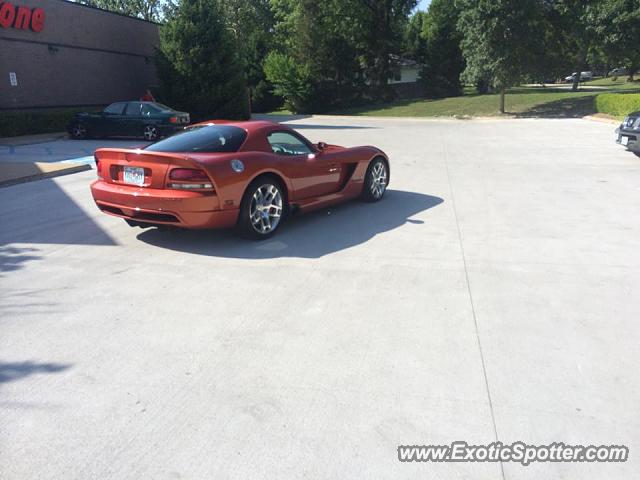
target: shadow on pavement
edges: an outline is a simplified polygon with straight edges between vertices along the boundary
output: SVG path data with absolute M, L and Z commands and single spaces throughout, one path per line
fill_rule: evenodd
M 16 270 L 22 261 L 33 259 L 15 258 L 26 255 L 26 250 L 7 249 L 6 245 L 18 243 L 43 244 L 108 245 L 117 245 L 114 241 L 54 180 L 49 179 L 11 186 L 0 189 L 0 203 L 4 207 L 0 213 L 0 246 L 4 247 L 0 254 L 0 261 L 3 271 Z M 93 208 L 92 204 L 86 208 Z
M 138 235 L 138 239 L 151 245 L 172 250 L 201 255 L 234 258 L 257 259 L 290 257 L 307 258 L 317 258 L 364 243 L 378 234 L 401 227 L 407 224 L 423 223 L 410 217 L 443 203 L 443 198 L 412 192 L 388 190 L 383 201 L 372 204 L 354 201 L 335 207 L 293 218 L 272 238 L 263 242 L 251 242 L 237 238 L 231 231 L 161 231 L 154 228 L 146 230 Z
M 342 126 L 338 125 L 327 125 L 305 124 L 294 124 L 288 124 L 286 125 L 296 130 L 337 130 L 360 129 L 375 129 L 379 127 L 347 125 Z
M 38 255 L 33 254 L 39 250 L 27 247 L 23 248 L 4 246 L 0 246 L 0 278 L 4 272 L 8 272 L 20 269 L 24 263 L 34 260 L 42 258 Z
M 256 120 L 269 121 L 279 123 L 290 121 L 300 120 L 313 117 L 312 115 L 300 114 L 261 114 L 257 113 L 252 115 L 251 120 Z
M 524 112 L 515 114 L 519 118 L 579 118 L 596 113 L 595 102 L 595 95 L 588 95 L 586 96 L 578 96 L 546 103 L 535 106 Z
M 30 361 L 16 362 L 4 362 L 0 361 L 0 384 L 22 379 L 31 375 L 43 373 L 59 373 L 71 367 L 67 364 L 47 363 L 39 363 Z

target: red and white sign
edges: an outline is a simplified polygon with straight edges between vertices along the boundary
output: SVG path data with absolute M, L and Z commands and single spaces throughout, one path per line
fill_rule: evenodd
M 5 28 L 13 28 L 25 30 L 31 30 L 37 33 L 44 29 L 45 15 L 43 8 L 31 8 L 23 6 L 16 6 L 11 3 L 0 1 L 0 27 Z

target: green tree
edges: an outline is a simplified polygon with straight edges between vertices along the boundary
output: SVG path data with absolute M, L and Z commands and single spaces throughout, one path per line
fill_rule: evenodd
M 475 84 L 485 79 L 489 80 L 492 85 L 500 91 L 500 112 L 505 113 L 505 94 L 508 87 L 515 85 L 524 79 L 535 59 L 533 55 L 538 37 L 538 33 L 541 22 L 537 0 L 459 0 L 455 3 L 460 9 L 458 28 L 462 36 L 461 48 L 467 65 L 461 77 L 464 81 Z
M 541 0 L 538 5 L 541 13 L 539 30 L 537 36 L 537 42 L 533 47 L 531 64 L 527 79 L 533 83 L 547 83 L 547 79 L 554 82 L 566 76 L 572 65 L 568 65 L 568 59 L 572 58 L 574 52 L 570 49 L 574 46 L 567 36 L 564 24 L 565 20 L 554 7 L 552 1 Z
M 409 19 L 404 34 L 404 48 L 403 55 L 420 63 L 424 62 L 425 60 L 427 44 L 423 34 L 424 23 L 425 23 L 428 16 L 426 11 L 416 11 Z
M 454 1 L 448 0 L 433 0 L 429 6 L 428 13 L 424 21 L 421 36 L 426 45 L 423 61 L 424 67 L 421 76 L 427 94 L 432 97 L 451 96 L 459 95 L 462 91 L 460 77 L 465 68 L 465 64 L 460 45 L 463 37 L 457 28 L 460 12 Z
M 592 13 L 592 25 L 599 43 L 606 58 L 617 66 L 623 65 L 628 69 L 629 80 L 633 80 L 634 75 L 640 67 L 640 3 L 636 0 L 601 0 L 595 7 Z
M 567 60 L 572 63 L 574 72 L 580 72 L 586 69 L 589 52 L 594 48 L 595 42 L 595 35 L 592 27 L 594 20 L 594 8 L 603 0 L 556 0 L 550 2 L 551 6 L 557 11 L 560 17 L 557 27 L 561 29 L 564 39 L 565 51 L 567 54 Z M 580 75 L 575 75 L 572 88 L 575 92 L 579 85 Z
M 281 105 L 282 99 L 272 94 L 273 86 L 266 78 L 263 65 L 268 53 L 275 48 L 275 38 L 274 34 L 275 20 L 269 0 L 225 0 L 223 4 L 226 12 L 228 27 L 236 38 L 240 51 L 240 56 L 244 64 L 248 85 L 251 91 L 253 111 L 259 112 L 272 111 Z
M 222 0 L 182 0 L 171 12 L 166 24 L 161 28 L 161 43 L 157 58 L 158 73 L 161 86 L 161 98 L 166 102 L 177 108 L 190 112 L 195 119 L 204 119 L 208 117 L 229 118 L 247 118 L 249 114 L 248 109 L 248 96 L 244 68 L 235 36 L 229 29 Z
M 389 79 L 393 77 L 394 69 L 391 55 L 396 54 L 402 51 L 402 41 L 410 13 L 417 4 L 417 0 L 342 0 L 348 3 L 346 13 L 355 27 L 354 34 L 360 54 L 360 60 L 369 85 L 370 93 L 375 100 L 386 100 L 392 98 L 392 90 L 388 83 Z
M 364 80 L 358 60 L 353 21 L 350 17 L 350 5 L 343 0 L 328 0 L 321 4 L 314 0 L 272 0 L 272 6 L 276 20 L 275 32 L 278 49 L 267 56 L 264 66 L 267 79 L 275 86 L 275 92 L 284 97 L 287 107 L 297 112 L 318 112 L 351 105 L 364 95 Z
M 144 19 L 150 21 L 159 21 L 161 17 L 161 0 L 78 0 L 79 3 L 127 15 Z
M 264 64 L 264 70 L 267 78 L 274 86 L 273 93 L 283 98 L 285 103 L 286 108 L 294 112 L 302 112 L 308 110 L 313 101 L 311 97 L 311 85 L 312 81 L 308 66 L 305 64 L 299 64 L 290 56 L 286 54 L 273 51 L 267 55 Z

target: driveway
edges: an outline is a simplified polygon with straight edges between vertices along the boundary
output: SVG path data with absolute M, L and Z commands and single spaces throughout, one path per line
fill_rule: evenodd
M 391 187 L 382 203 L 353 203 L 291 220 L 274 238 L 263 243 L 246 243 L 225 232 L 170 233 L 129 228 L 122 220 L 98 213 L 87 190 L 94 171 L 0 189 L 0 478 L 5 479 L 222 479 L 226 478 L 399 479 L 619 479 L 637 476 L 640 441 L 640 248 L 640 160 L 613 144 L 613 126 L 579 120 L 508 120 L 466 121 L 313 117 L 289 122 L 313 140 L 345 145 L 374 144 L 392 157 Z M 472 444 L 509 443 L 625 444 L 632 450 L 628 463 L 538 463 L 525 467 L 515 463 L 399 463 L 397 445 L 448 444 L 458 439 Z

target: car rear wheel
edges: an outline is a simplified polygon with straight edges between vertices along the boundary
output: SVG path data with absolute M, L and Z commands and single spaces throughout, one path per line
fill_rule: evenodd
M 362 194 L 362 199 L 369 202 L 375 202 L 381 200 L 385 193 L 389 177 L 387 164 L 384 159 L 379 157 L 371 161 L 368 167 L 365 177 L 364 186 Z
M 159 132 L 157 127 L 152 125 L 146 125 L 143 130 L 143 136 L 145 140 L 152 141 L 156 140 L 159 136 Z
M 80 123 L 75 123 L 77 124 L 72 125 L 70 131 L 72 138 L 77 139 L 82 139 L 86 138 L 87 135 L 87 131 L 85 126 Z
M 266 176 L 254 180 L 248 187 L 242 200 L 237 229 L 243 237 L 256 240 L 262 240 L 271 237 L 279 227 L 282 221 L 285 210 L 285 192 L 281 184 L 275 177 Z

